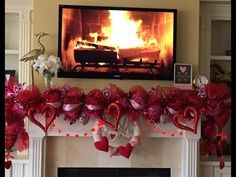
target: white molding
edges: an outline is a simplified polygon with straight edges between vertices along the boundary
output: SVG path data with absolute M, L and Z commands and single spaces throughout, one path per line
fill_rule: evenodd
M 43 161 L 43 137 L 30 137 L 29 157 L 29 177 L 42 177 L 43 175 L 43 164 L 46 164 Z
M 11 168 L 7 170 L 5 168 L 5 176 L 8 177 L 28 177 L 28 170 L 29 160 L 27 159 L 12 159 L 12 164 Z
M 198 134 L 193 134 L 189 132 L 185 132 L 185 137 L 182 141 L 182 161 L 181 176 L 184 177 L 198 177 L 199 163 L 198 165 L 199 159 L 199 151 L 198 142 L 201 136 L 201 119 L 199 119 L 199 121 L 197 129 Z
M 31 10 L 25 10 L 20 13 L 20 33 L 19 38 L 20 43 L 19 48 L 19 58 L 20 58 L 25 54 L 30 51 L 31 47 Z M 25 82 L 27 86 L 28 85 L 32 84 L 31 69 L 31 63 L 29 62 L 20 62 L 19 60 L 19 82 L 21 83 Z
M 219 167 L 219 161 L 200 161 L 200 166 L 215 166 Z M 231 167 L 231 162 L 227 162 L 226 160 L 225 165 L 225 167 Z

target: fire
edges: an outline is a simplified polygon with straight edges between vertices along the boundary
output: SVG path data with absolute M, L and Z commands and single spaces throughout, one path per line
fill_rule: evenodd
M 100 42 L 103 44 L 109 45 L 111 46 L 115 46 L 119 48 L 128 48 L 144 46 L 145 42 L 140 37 L 138 34 L 140 33 L 140 29 L 142 22 L 142 20 L 135 21 L 130 19 L 130 16 L 128 12 L 124 11 L 110 10 L 110 14 L 109 18 L 112 24 L 108 27 L 103 27 L 102 29 L 102 33 L 103 33 L 109 38 Z

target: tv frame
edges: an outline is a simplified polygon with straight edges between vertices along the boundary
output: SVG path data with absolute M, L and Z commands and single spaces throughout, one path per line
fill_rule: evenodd
M 82 73 L 70 71 L 64 71 L 61 68 L 57 74 L 58 79 L 59 78 L 83 78 L 94 79 L 92 78 L 101 79 L 117 79 L 124 80 L 122 79 L 129 80 L 173 80 L 174 78 L 174 65 L 176 62 L 176 54 L 177 50 L 176 46 L 177 30 L 177 9 L 165 8 L 144 8 L 132 7 L 128 7 L 122 6 L 124 7 L 100 6 L 93 6 L 75 5 L 71 5 L 59 4 L 59 8 L 58 29 L 58 58 L 59 56 L 62 62 L 61 53 L 61 45 L 62 39 L 61 35 L 62 31 L 62 12 L 63 8 L 85 9 L 104 10 L 119 10 L 140 11 L 148 11 L 169 12 L 173 12 L 174 14 L 173 39 L 173 58 L 172 69 L 172 73 L 171 73 L 167 75 L 150 75 L 133 73 L 110 73 L 106 72 L 102 73 L 101 72 L 93 73 Z

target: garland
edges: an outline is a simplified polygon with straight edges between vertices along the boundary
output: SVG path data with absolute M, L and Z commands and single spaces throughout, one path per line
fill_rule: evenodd
M 222 129 L 230 118 L 231 106 L 230 91 L 226 84 L 207 84 L 196 90 L 182 90 L 177 88 L 156 86 L 146 91 L 142 86 L 134 86 L 126 93 L 120 88 L 113 84 L 103 89 L 93 89 L 86 95 L 80 87 L 71 87 L 67 84 L 62 87 L 47 88 L 42 95 L 36 86 L 29 86 L 24 89 L 24 85 L 15 83 L 13 78 L 10 79 L 5 87 L 5 120 L 6 124 L 5 145 L 6 152 L 5 157 L 5 167 L 9 168 L 11 164 L 10 157 L 10 153 L 13 147 L 21 151 L 28 148 L 29 137 L 24 128 L 24 118 L 28 117 L 32 122 L 38 126 L 46 133 L 48 129 L 59 115 L 63 113 L 65 116 L 64 120 L 70 124 L 73 124 L 78 121 L 85 125 L 92 119 L 97 119 L 96 123 L 93 129 L 93 134 L 94 144 L 97 149 L 107 152 L 111 155 L 122 155 L 128 159 L 134 147 L 140 144 L 140 129 L 138 123 L 140 119 L 144 119 L 151 124 L 164 124 L 171 121 L 176 127 L 196 134 L 200 114 L 204 114 L 206 119 L 202 121 L 202 126 L 201 155 L 215 155 L 221 157 L 220 168 L 224 168 L 224 151 L 227 141 L 227 137 Z M 113 140 L 115 136 L 110 136 L 121 134 L 125 136 L 124 129 L 133 131 L 129 136 L 132 139 L 124 146 L 114 147 L 110 145 L 108 139 Z M 34 114 L 42 113 L 45 117 L 45 124 L 40 123 Z

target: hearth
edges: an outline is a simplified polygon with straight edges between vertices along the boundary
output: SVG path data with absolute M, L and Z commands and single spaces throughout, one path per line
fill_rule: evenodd
M 67 168 L 59 167 L 57 173 L 58 171 L 57 177 L 170 177 L 171 171 L 171 169 L 169 168 L 86 168 Z

